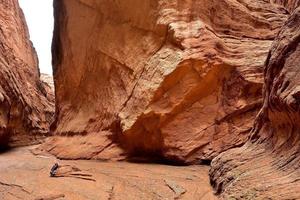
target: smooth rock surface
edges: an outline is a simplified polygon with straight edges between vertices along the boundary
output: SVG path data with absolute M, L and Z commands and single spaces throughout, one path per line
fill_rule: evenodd
M 23 145 L 37 142 L 42 135 L 49 135 L 49 127 L 53 117 L 54 111 L 54 99 L 53 92 L 48 92 L 44 84 L 40 81 L 37 56 L 30 40 L 24 15 L 18 4 L 18 0 L 5 0 L 0 2 L 0 148 L 4 148 L 8 144 L 12 146 L 19 145 Z
M 151 199 L 155 200 L 168 199 L 187 199 L 212 200 L 216 199 L 209 183 L 208 170 L 209 166 L 191 166 L 179 167 L 154 164 L 138 164 L 122 162 L 77 161 L 60 161 L 50 155 L 36 156 L 30 153 L 31 147 L 15 149 L 0 156 L 0 200 L 13 200 L 17 199 L 30 200 L 58 200 L 62 200 L 66 199 L 71 200 L 97 200 L 101 199 L 118 200 L 130 199 L 131 200 L 146 200 Z M 60 166 L 57 171 L 55 177 L 49 177 L 50 168 L 57 162 Z
M 254 118 L 262 104 L 263 65 L 273 40 L 289 14 L 287 9 L 270 1 L 230 0 L 175 1 L 163 0 L 94 1 L 90 0 L 55 0 L 54 4 L 55 8 L 55 27 L 53 43 L 54 77 L 57 100 L 56 105 L 56 120 L 52 127 L 55 134 L 59 137 L 46 143 L 45 148 L 55 155 L 61 155 L 65 158 L 72 157 L 75 153 L 60 141 L 75 135 L 79 136 L 96 133 L 100 137 L 108 138 L 128 156 L 157 156 L 175 162 L 193 163 L 210 160 L 220 153 L 233 147 L 240 146 L 247 140 Z M 86 142 L 77 147 L 81 149 L 86 148 Z M 107 137 L 107 131 L 112 133 Z M 101 158 L 100 152 L 97 158 Z
M 247 144 L 240 148 L 230 150 L 222 154 L 213 160 L 210 173 L 212 182 L 216 190 L 223 199 L 300 199 L 300 111 L 299 113 L 300 105 L 299 97 L 300 91 L 300 75 L 299 71 L 300 67 L 300 7 L 292 15 L 285 24 L 273 44 L 266 62 L 265 71 L 264 102 L 262 109 L 256 119 L 251 139 Z

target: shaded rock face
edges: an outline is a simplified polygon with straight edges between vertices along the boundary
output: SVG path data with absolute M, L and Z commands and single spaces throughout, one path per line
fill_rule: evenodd
M 0 147 L 2 148 L 10 143 L 12 145 L 18 145 L 27 144 L 35 141 L 35 137 L 49 132 L 49 127 L 54 111 L 54 103 L 53 94 L 50 95 L 45 88 L 44 84 L 40 81 L 39 77 L 38 62 L 35 50 L 29 40 L 29 36 L 24 16 L 18 4 L 18 0 L 6 0 L 0 2 Z M 47 97 L 52 95 L 52 99 Z
M 222 154 L 213 160 L 212 164 L 211 177 L 212 182 L 217 192 L 221 193 L 224 199 L 265 199 L 300 199 L 300 126 L 299 122 L 300 117 L 299 113 L 300 105 L 299 97 L 300 91 L 300 76 L 299 72 L 300 64 L 300 8 L 297 8 L 282 28 L 278 36 L 275 40 L 270 51 L 265 68 L 264 104 L 255 122 L 254 128 L 252 132 L 252 139 L 241 148 L 233 149 Z
M 106 138 L 116 144 L 128 155 L 156 155 L 173 161 L 193 163 L 203 160 L 210 160 L 221 152 L 233 147 L 242 145 L 246 141 L 254 119 L 262 102 L 263 65 L 272 42 L 288 15 L 288 11 L 280 5 L 269 1 L 251 1 L 247 0 L 235 1 L 224 0 L 180 1 L 154 0 L 103 1 L 83 0 L 55 0 L 54 4 L 55 8 L 55 27 L 53 44 L 54 77 L 57 100 L 56 105 L 56 118 L 52 128 L 59 137 L 49 140 L 45 147 L 54 154 L 64 158 L 74 157 L 80 151 L 67 150 L 71 143 L 62 141 L 72 141 L 61 137 L 77 135 L 78 139 L 83 138 L 82 147 L 88 149 L 92 146 L 87 141 L 91 134 Z M 112 147 L 110 141 L 92 149 L 86 158 L 101 158 L 102 153 L 106 156 L 106 146 Z M 85 156 L 80 154 L 80 159 Z
M 285 7 L 287 11 L 291 13 L 299 6 L 300 6 L 300 1 L 298 0 L 270 0 L 274 3 L 279 4 Z

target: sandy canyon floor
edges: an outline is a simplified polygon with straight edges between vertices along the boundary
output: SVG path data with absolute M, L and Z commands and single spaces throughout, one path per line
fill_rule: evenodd
M 112 200 L 115 199 L 178 199 L 206 199 L 204 200 L 216 199 L 209 183 L 208 170 L 209 166 L 171 166 L 156 164 L 142 164 L 122 162 L 107 162 L 76 160 L 70 161 L 57 160 L 56 157 L 35 155 L 30 151 L 34 148 L 33 146 L 13 149 L 0 155 L 0 200 L 22 199 L 45 200 L 55 200 L 66 199 L 70 200 L 89 199 L 93 200 L 106 199 Z M 49 172 L 54 163 L 59 163 L 60 167 L 57 171 L 56 177 L 50 177 Z

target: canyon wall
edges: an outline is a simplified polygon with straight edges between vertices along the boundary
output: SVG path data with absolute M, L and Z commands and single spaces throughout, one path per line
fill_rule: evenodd
M 173 0 L 129 0 L 125 1 L 89 0 L 55 0 L 55 26 L 52 50 L 53 54 L 55 91 L 57 96 L 55 121 L 52 127 L 56 137 L 49 139 L 43 148 L 61 158 L 118 159 L 142 155 L 161 158 L 175 162 L 194 163 L 210 160 L 225 150 L 242 145 L 246 142 L 255 117 L 262 104 L 263 66 L 272 42 L 289 15 L 289 9 L 282 6 L 286 3 L 282 1 L 218 0 Z
M 222 154 L 213 160 L 211 172 L 211 180 L 217 192 L 225 199 L 300 199 L 300 114 L 300 75 L 299 71 L 300 65 L 300 8 L 297 8 L 282 28 L 278 36 L 275 40 L 270 51 L 265 65 L 264 104 L 258 116 L 257 116 L 251 138 L 243 147 L 230 150 Z
M 10 145 L 22 145 L 36 142 L 38 137 L 49 133 L 49 128 L 54 112 L 54 98 L 53 94 L 47 92 L 44 85 L 40 80 L 39 76 L 38 61 L 35 51 L 30 40 L 24 16 L 18 4 L 18 0 L 2 0 L 0 4 L 0 148 Z
M 271 2 L 282 5 L 289 13 L 292 13 L 299 5 L 300 7 L 300 1 L 298 0 L 271 0 Z

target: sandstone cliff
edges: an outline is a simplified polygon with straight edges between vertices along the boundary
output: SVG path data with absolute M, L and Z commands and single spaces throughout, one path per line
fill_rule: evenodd
M 14 145 L 21 145 L 34 142 L 37 136 L 49 133 L 49 127 L 54 110 L 53 94 L 49 94 L 45 89 L 44 85 L 39 79 L 38 60 L 34 49 L 30 41 L 28 32 L 24 16 L 18 4 L 18 0 L 6 0 L 0 2 L 0 149 L 9 144 Z M 52 100 L 48 99 L 51 95 Z
M 300 100 L 299 96 L 300 92 L 299 84 L 300 76 L 299 70 L 300 66 L 300 7 L 292 15 L 285 24 L 273 44 L 268 57 L 265 68 L 264 104 L 256 120 L 251 139 L 247 144 L 240 148 L 227 151 L 212 161 L 211 179 L 216 191 L 222 194 L 223 199 L 300 199 L 300 129 L 299 118 Z
M 198 162 L 212 159 L 221 152 L 236 146 L 240 146 L 247 140 L 254 118 L 262 104 L 263 65 L 273 40 L 289 14 L 284 1 L 217 0 L 187 1 L 147 0 L 108 1 L 100 0 L 55 0 L 54 4 L 55 8 L 55 28 L 53 44 L 54 78 L 56 89 L 56 118 L 52 128 L 57 136 L 47 142 L 44 148 L 57 156 L 64 158 L 115 158 L 124 153 L 132 156 L 145 155 L 156 156 L 178 162 Z

